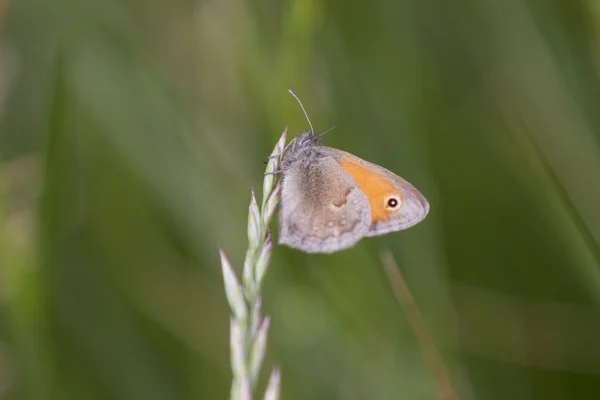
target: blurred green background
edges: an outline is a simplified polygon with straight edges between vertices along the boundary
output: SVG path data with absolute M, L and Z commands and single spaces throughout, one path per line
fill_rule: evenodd
M 254 0 L 102 0 L 0 0 L 0 381 L 1 399 L 226 399 L 230 393 L 229 310 L 223 288 L 217 246 L 225 249 L 236 267 L 241 267 L 246 245 L 247 210 L 251 187 L 260 188 L 266 158 L 286 125 L 292 134 L 308 127 L 288 87 L 298 92 L 318 132 L 338 124 L 324 141 L 395 171 L 418 187 L 432 203 L 428 219 L 410 230 L 361 241 L 355 248 L 332 255 L 309 255 L 276 245 L 264 288 L 264 309 L 272 318 L 265 371 L 278 364 L 282 370 L 282 399 L 437 399 L 434 382 L 415 337 L 383 271 L 379 257 L 381 249 L 390 248 L 434 336 L 461 399 L 600 399 L 600 2 L 592 0 L 487 0 L 450 2 L 439 0 Z

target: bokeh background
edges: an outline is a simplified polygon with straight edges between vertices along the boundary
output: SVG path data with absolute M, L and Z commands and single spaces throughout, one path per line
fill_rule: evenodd
M 402 308 L 397 303 L 379 259 L 380 250 L 390 248 L 429 327 L 460 399 L 600 399 L 600 4 L 593 0 L 487 0 L 451 2 L 439 0 L 169 0 L 2 0 L 0 8 L 0 399 L 225 399 L 230 395 L 229 310 L 224 292 L 217 248 L 224 248 L 238 269 L 243 262 L 250 187 L 260 188 L 266 158 L 286 125 L 292 134 L 308 127 L 299 107 L 286 89 L 294 89 L 302 99 L 317 131 L 337 126 L 324 141 L 395 171 L 418 187 L 431 202 L 431 212 L 423 223 L 407 231 L 366 239 L 354 248 L 332 255 L 309 255 L 276 245 L 264 288 L 264 310 L 272 319 L 265 370 L 278 364 L 282 371 L 282 399 L 438 399 L 432 375 Z

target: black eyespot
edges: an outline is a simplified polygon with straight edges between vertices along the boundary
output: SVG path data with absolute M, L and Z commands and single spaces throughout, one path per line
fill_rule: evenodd
M 396 208 L 398 205 L 398 200 L 394 198 L 389 198 L 387 202 L 387 206 L 391 208 Z

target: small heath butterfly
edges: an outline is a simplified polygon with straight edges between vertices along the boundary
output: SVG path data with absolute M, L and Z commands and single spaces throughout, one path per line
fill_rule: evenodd
M 304 107 L 295 93 L 289 90 L 300 104 L 311 130 L 301 133 L 289 143 L 279 170 L 283 174 L 280 216 L 280 234 L 279 243 L 310 253 L 331 253 L 351 247 L 365 236 L 374 236 L 409 228 L 423 220 L 429 211 L 429 204 L 423 195 L 408 182 L 384 168 L 366 161 L 349 153 L 321 145 L 320 135 L 316 135 Z

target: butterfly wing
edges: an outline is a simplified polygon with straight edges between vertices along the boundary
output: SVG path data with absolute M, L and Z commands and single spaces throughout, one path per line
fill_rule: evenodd
M 355 181 L 332 156 L 320 153 L 310 158 L 291 164 L 283 173 L 281 210 L 280 211 L 280 234 L 279 243 L 311 253 L 332 253 L 352 246 L 368 233 L 371 223 L 371 212 L 369 202 Z
M 368 199 L 372 213 L 370 227 L 366 236 L 374 236 L 409 228 L 423 220 L 429 212 L 429 203 L 417 189 L 405 180 L 388 170 L 351 154 L 337 149 L 328 148 L 329 153 L 333 155 L 345 171 L 349 173 Z

